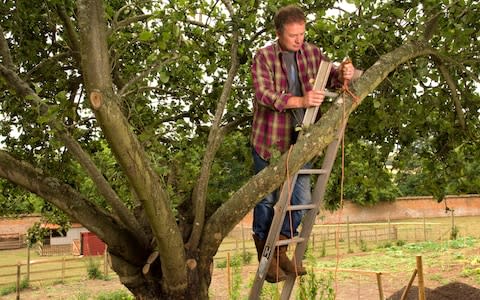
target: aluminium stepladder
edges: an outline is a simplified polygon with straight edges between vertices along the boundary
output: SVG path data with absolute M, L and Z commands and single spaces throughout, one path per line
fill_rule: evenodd
M 317 214 L 324 197 L 328 181 L 337 153 L 346 124 L 346 120 L 343 120 L 336 133 L 335 138 L 327 147 L 323 160 L 321 169 L 302 169 L 291 178 L 291 180 L 286 180 L 282 187 L 279 198 L 274 208 L 274 215 L 270 229 L 260 261 L 250 294 L 249 300 L 254 300 L 259 299 L 269 265 L 271 262 L 275 251 L 275 247 L 286 245 L 296 245 L 293 258 L 294 262 L 300 264 L 305 253 L 309 237 L 313 228 Z M 301 205 L 290 205 L 291 194 L 289 193 L 293 188 L 297 178 L 298 174 L 316 174 L 318 177 L 312 195 L 312 200 L 311 204 Z M 284 219 L 289 211 L 306 210 L 298 236 L 288 239 L 279 241 L 279 235 Z M 324 90 L 326 86 L 332 65 L 332 62 L 322 61 L 319 67 L 314 85 L 314 90 Z M 285 300 L 289 299 L 297 276 L 293 275 L 288 275 L 286 281 L 284 282 L 280 299 Z M 318 107 L 306 109 L 303 126 L 306 127 L 314 123 L 319 109 Z M 326 92 L 326 96 L 334 97 L 338 94 Z M 340 96 L 336 101 L 343 101 Z

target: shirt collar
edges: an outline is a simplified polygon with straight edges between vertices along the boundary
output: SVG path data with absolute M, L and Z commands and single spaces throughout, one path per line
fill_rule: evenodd
M 283 50 L 280 45 L 278 41 L 279 40 L 276 40 L 274 45 L 275 53 L 277 57 L 281 57 L 281 54 L 286 51 Z M 295 53 L 302 54 L 304 48 L 305 42 L 301 45 L 303 46 Z

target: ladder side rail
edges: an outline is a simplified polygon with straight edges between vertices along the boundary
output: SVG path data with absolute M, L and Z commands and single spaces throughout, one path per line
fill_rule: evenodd
M 281 230 L 281 226 L 286 216 L 286 212 L 290 202 L 291 196 L 289 193 L 293 192 L 294 185 L 298 176 L 298 173 L 293 176 L 290 185 L 290 189 L 287 181 L 283 184 L 282 191 L 274 208 L 274 216 L 262 254 L 249 298 L 249 300 L 253 300 L 258 299 L 266 276 L 266 272 L 271 261 L 274 253 L 276 241 Z M 325 90 L 333 63 L 328 61 L 322 60 L 318 70 L 313 89 L 316 90 Z M 315 122 L 316 117 L 318 113 L 319 107 L 307 108 L 303 121 L 303 125 L 307 127 Z M 310 209 L 316 211 L 319 209 Z M 299 244 L 307 244 L 303 242 Z M 291 288 L 289 293 L 291 293 Z
M 277 237 L 279 236 L 289 203 L 289 200 L 293 191 L 294 184 L 298 175 L 295 174 L 292 179 L 289 186 L 287 181 L 283 184 L 282 189 L 277 202 L 274 207 L 274 215 L 266 241 L 251 290 L 249 300 L 259 299 L 260 292 L 264 283 L 267 271 L 274 255 Z
M 328 61 L 322 60 L 319 67 L 313 88 L 315 90 L 325 90 L 328 80 L 329 75 L 332 67 L 332 63 Z M 314 123 L 318 113 L 320 107 L 311 107 L 306 110 L 305 115 L 303 121 L 303 125 L 309 126 Z
M 294 256 L 294 259 L 298 262 L 302 260 L 307 247 L 310 236 L 315 222 L 316 216 L 323 201 L 325 194 L 327 185 L 340 144 L 342 136 L 346 126 L 347 120 L 344 120 L 338 131 L 337 137 L 329 145 L 325 154 L 324 160 L 322 164 L 322 169 L 326 169 L 327 173 L 318 176 L 312 195 L 312 203 L 316 205 L 316 209 L 308 210 L 302 223 L 302 228 L 300 235 L 305 241 L 296 245 Z M 297 277 L 292 275 L 287 277 L 283 287 L 280 299 L 283 300 L 289 300 Z

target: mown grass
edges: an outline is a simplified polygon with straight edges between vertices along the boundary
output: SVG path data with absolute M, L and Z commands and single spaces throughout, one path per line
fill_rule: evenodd
M 464 277 L 470 277 L 480 285 L 480 254 L 475 251 L 467 251 L 480 248 L 480 240 L 468 237 L 464 237 L 456 240 L 451 240 L 436 242 L 429 241 L 425 242 L 409 243 L 400 246 L 392 245 L 380 246 L 371 250 L 365 255 L 359 255 L 343 256 L 338 261 L 329 257 L 311 257 L 309 261 L 316 268 L 326 268 L 355 269 L 389 273 L 410 272 L 416 269 L 416 256 L 421 256 L 423 264 L 425 268 L 438 268 L 441 270 L 448 270 L 451 265 L 456 265 L 460 264 L 464 265 Z M 443 281 L 441 274 L 437 274 L 437 281 Z

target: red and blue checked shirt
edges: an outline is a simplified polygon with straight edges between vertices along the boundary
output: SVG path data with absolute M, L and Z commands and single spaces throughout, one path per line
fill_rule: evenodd
M 253 61 L 251 69 L 253 79 L 254 95 L 252 134 L 251 135 L 251 143 L 257 153 L 265 160 L 269 160 L 274 149 L 283 153 L 290 147 L 292 135 L 294 129 L 291 119 L 291 113 L 285 107 L 287 101 L 292 95 L 288 90 L 287 73 L 282 61 L 282 51 L 277 42 L 258 50 Z M 315 45 L 305 42 L 300 50 L 296 52 L 296 57 L 299 80 L 302 87 L 303 93 L 312 89 L 320 63 L 323 59 L 327 59 Z M 337 72 L 332 68 L 330 76 L 330 85 L 339 86 Z

